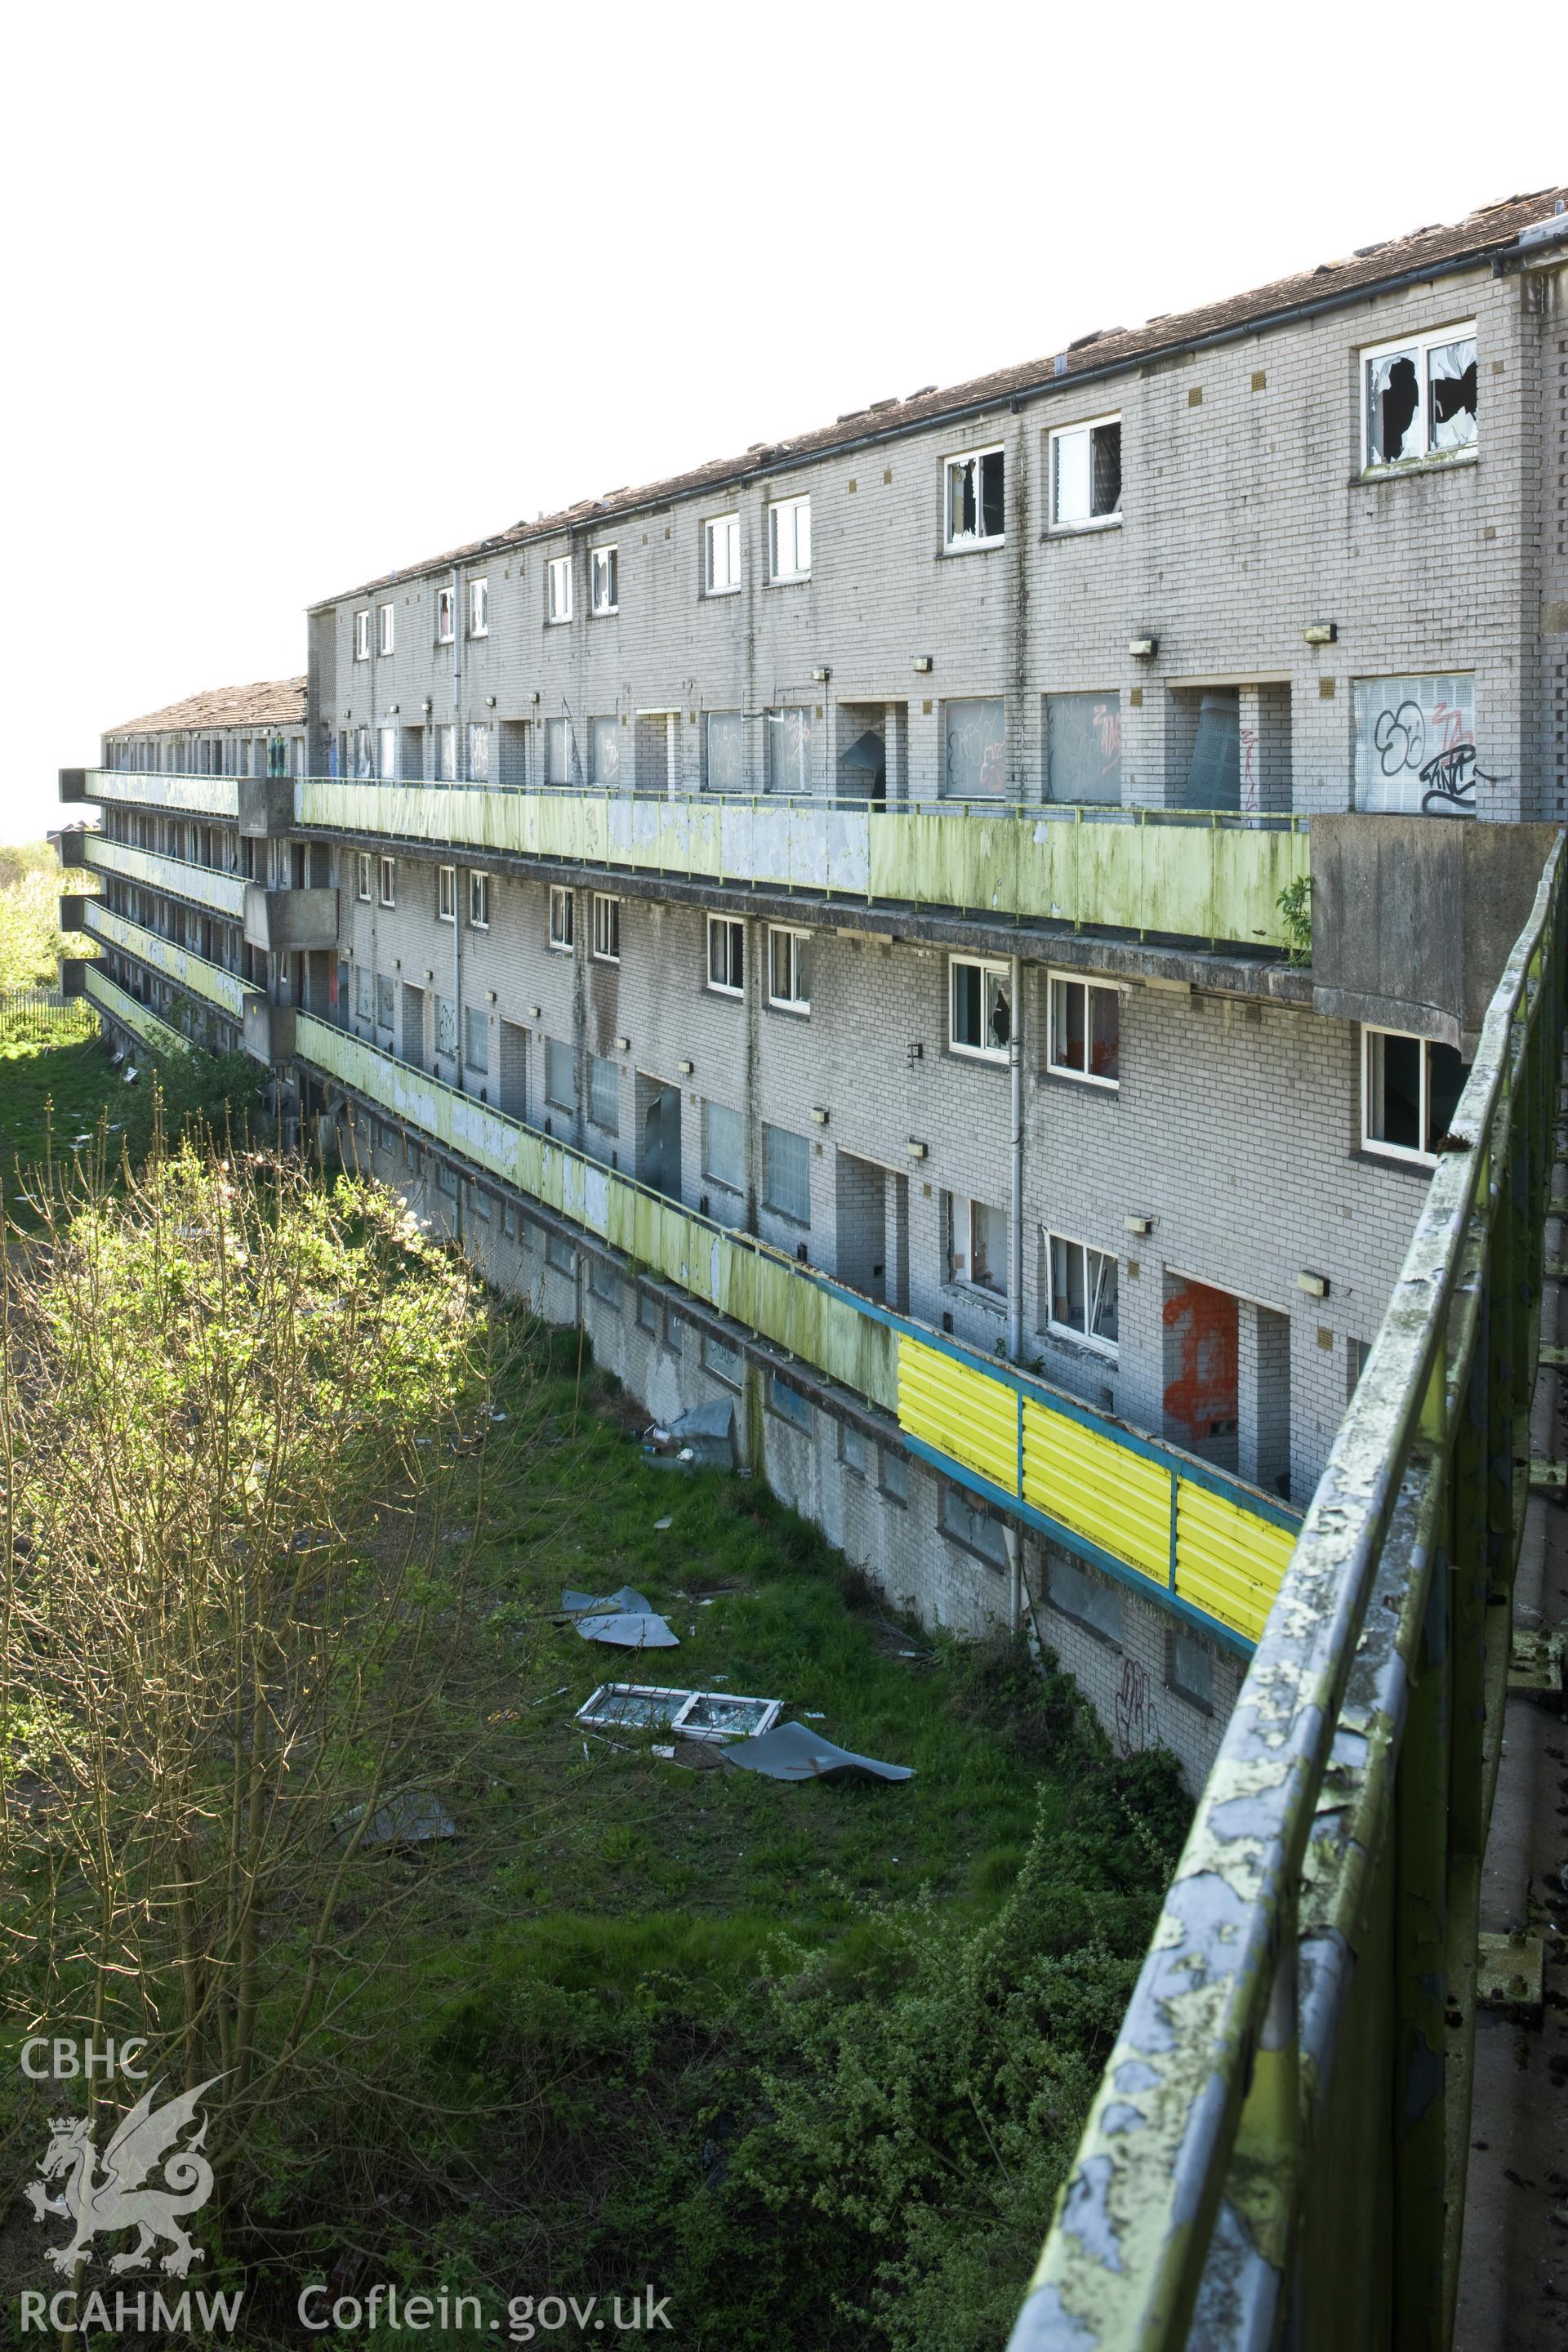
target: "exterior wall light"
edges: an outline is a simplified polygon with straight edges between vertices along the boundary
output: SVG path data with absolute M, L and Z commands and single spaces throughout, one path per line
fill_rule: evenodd
M 680 1075 L 687 1076 L 693 1075 L 695 1066 L 694 1062 L 689 1059 L 683 1059 L 679 1063 L 678 1067 Z
M 928 1156 L 928 1146 L 924 1141 L 910 1138 L 907 1140 L 907 1155 L 912 1160 L 924 1160 Z
M 911 669 L 915 674 L 925 675 L 930 674 L 933 667 L 932 656 L 921 656 L 911 658 Z
M 1308 625 L 1304 630 L 1305 642 L 1311 646 L 1328 646 L 1337 643 L 1337 624 L 1328 621 L 1319 621 Z
M 1159 638 L 1152 636 L 1135 637 L 1129 641 L 1128 650 L 1131 656 L 1141 660 L 1152 660 L 1158 654 Z
M 1124 1228 L 1128 1234 L 1142 1236 L 1147 1235 L 1152 1231 L 1153 1222 L 1152 1217 L 1129 1214 L 1124 1219 Z
M 812 1107 L 810 1113 L 812 1121 L 820 1126 L 826 1126 L 829 1120 L 829 1114 L 827 1108 L 821 1107 Z
M 1298 1288 L 1310 1297 L 1321 1299 L 1329 1297 L 1331 1286 L 1328 1277 L 1308 1270 L 1299 1271 L 1296 1280 Z

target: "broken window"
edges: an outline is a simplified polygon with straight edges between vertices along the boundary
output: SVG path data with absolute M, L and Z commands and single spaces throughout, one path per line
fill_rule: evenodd
M 488 873 L 470 869 L 468 877 L 468 922 L 470 927 L 479 929 L 488 929 L 489 925 L 489 898 L 490 878 Z
M 449 585 L 437 589 L 436 604 L 437 641 L 441 644 L 452 644 L 455 635 L 455 591 Z
M 623 781 L 623 759 L 620 725 L 616 716 L 592 719 L 589 723 L 592 782 L 602 791 L 618 790 Z
M 1076 528 L 1119 520 L 1121 490 L 1121 420 L 1114 416 L 1053 432 L 1050 436 L 1051 525 L 1055 528 Z
M 576 1099 L 571 1045 L 563 1042 L 546 1039 L 545 1044 L 545 1097 L 548 1103 L 558 1108 L 574 1111 Z
M 457 1011 L 454 1001 L 439 994 L 436 999 L 436 1045 L 437 1054 L 445 1056 L 455 1057 L 457 1051 Z
M 373 774 L 372 735 L 368 726 L 359 726 L 353 732 L 354 775 L 359 779 L 370 779 Z
M 705 1102 L 702 1108 L 702 1161 L 704 1177 L 738 1193 L 744 1189 L 744 1164 L 742 1128 L 740 1115 L 730 1108 L 712 1102 Z
M 1006 723 L 1005 700 L 997 697 L 943 702 L 942 719 L 944 747 L 942 788 L 943 797 L 962 799 L 1001 798 L 1006 787 Z
M 595 614 L 610 614 L 618 611 L 618 547 L 612 545 L 593 550 L 591 556 L 591 596 L 592 609 Z
M 747 769 L 745 720 L 739 711 L 714 711 L 707 714 L 705 733 L 706 790 L 720 793 L 742 793 L 747 788 Z
M 565 717 L 551 718 L 545 722 L 546 781 L 550 784 L 565 786 L 574 781 L 572 771 L 574 761 L 574 743 L 569 731 L 569 722 Z
M 807 1228 L 811 1222 L 810 1184 L 810 1149 L 807 1138 L 765 1123 L 763 1129 L 763 1206 Z
M 1007 1293 L 1007 1217 L 1002 1209 L 960 1194 L 943 1193 L 947 1229 L 946 1277 L 950 1283 L 982 1288 L 999 1297 Z
M 357 661 L 369 659 L 371 651 L 371 612 L 367 609 L 354 614 L 353 618 L 353 658 Z
M 677 1732 L 684 1738 L 712 1743 L 736 1737 L 757 1737 L 773 1727 L 785 1702 L 737 1695 L 611 1683 L 601 1685 L 578 1712 L 577 1720 L 589 1727 L 632 1727 Z
M 1369 1151 L 1434 1165 L 1443 1139 L 1448 1131 L 1470 1069 L 1453 1047 L 1430 1040 L 1367 1026 L 1363 1028 L 1363 1143 Z
M 799 706 L 766 713 L 766 788 L 769 793 L 807 795 L 814 791 L 815 717 L 811 706 Z
M 361 902 L 369 903 L 372 898 L 372 872 L 373 863 L 371 854 L 358 853 L 355 859 L 357 898 Z
M 1048 983 L 1050 991 L 1047 1068 L 1051 1073 L 1111 1087 L 1119 1084 L 1119 1034 L 1120 992 L 1116 987 L 1053 973 Z
M 489 1018 L 483 1011 L 470 1007 L 465 1012 L 465 1061 L 468 1067 L 481 1074 L 489 1073 Z
M 1183 803 L 1186 808 L 1214 811 L 1239 811 L 1241 793 L 1239 695 L 1236 688 L 1205 691 L 1202 696 Z
M 1052 1607 L 1080 1622 L 1103 1638 L 1119 1645 L 1122 1637 L 1122 1608 L 1121 1589 L 1053 1547 L 1047 1549 L 1047 1595 Z
M 848 1423 L 840 1423 L 839 1427 L 839 1457 L 846 1467 L 863 1476 L 867 1474 L 868 1460 L 868 1442 L 864 1433 Z
M 1370 467 L 1417 462 L 1475 446 L 1478 436 L 1477 339 L 1474 324 L 1467 324 L 1363 354 L 1365 388 L 1365 464 Z
M 612 1136 L 619 1133 L 619 1097 L 620 1072 L 617 1065 L 609 1058 L 595 1055 L 589 1061 L 590 1088 L 590 1115 L 595 1126 Z
M 1047 797 L 1055 803 L 1120 806 L 1121 799 L 1121 736 L 1119 692 L 1111 691 L 1049 695 L 1046 699 Z
M 379 606 L 379 652 L 383 656 L 390 656 L 394 652 L 395 609 L 392 604 L 386 604 Z
M 711 916 L 708 919 L 708 982 L 710 989 L 737 996 L 743 992 L 744 958 L 744 925 L 741 920 Z
M 803 497 L 775 503 L 769 509 L 770 573 L 775 583 L 808 577 L 811 568 L 810 497 Z
M 1001 543 L 1005 537 L 1005 453 L 1000 447 L 947 460 L 945 470 L 946 490 L 945 542 L 949 550 Z
M 1352 680 L 1354 744 L 1353 800 L 1357 810 L 1465 815 L 1475 814 L 1475 788 L 1480 777 L 1474 741 L 1474 673 Z
M 1012 1034 L 1009 966 L 954 957 L 950 960 L 950 1043 L 954 1052 L 1005 1061 Z
M 482 637 L 489 635 L 489 588 L 488 578 L 470 581 L 468 587 L 468 634 L 471 638 Z
M 437 912 L 439 921 L 456 922 L 456 868 L 450 865 L 437 867 Z
M 546 1264 L 555 1270 L 569 1276 L 574 1276 L 576 1268 L 576 1255 L 573 1244 L 565 1235 L 548 1230 L 545 1236 L 544 1254 Z
M 558 951 L 570 952 L 574 947 L 574 900 L 572 889 L 560 886 L 551 886 L 549 913 L 549 946 Z
M 552 624 L 568 622 L 572 616 L 572 568 L 570 554 L 550 560 L 546 568 L 547 595 L 547 620 Z
M 811 1008 L 810 957 L 811 933 L 772 926 L 769 932 L 769 1001 L 772 1005 L 808 1014 Z
M 740 1348 L 710 1333 L 704 1335 L 701 1349 L 702 1364 L 707 1370 L 729 1385 L 738 1389 L 742 1385 L 743 1370 L 743 1357 Z
M 770 1376 L 769 1408 L 774 1414 L 804 1431 L 811 1432 L 814 1417 L 810 1401 L 800 1391 L 783 1380 L 776 1373 Z
M 738 589 L 741 584 L 741 534 L 739 514 L 731 514 L 709 520 L 704 527 L 706 590 L 709 594 L 727 593 Z
M 1110 1352 L 1118 1347 L 1119 1260 L 1115 1256 L 1053 1234 L 1045 1238 L 1046 1275 L 1048 1290 L 1047 1328 L 1056 1333 L 1070 1336 Z

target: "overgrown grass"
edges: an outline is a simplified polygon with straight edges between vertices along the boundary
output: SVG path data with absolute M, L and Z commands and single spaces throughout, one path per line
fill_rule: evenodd
M 154 1127 L 154 1097 L 161 1095 L 163 1132 L 173 1139 L 190 1122 L 204 1125 L 221 1139 L 227 1119 L 247 1120 L 259 1090 L 261 1072 L 245 1055 L 214 1055 L 195 1050 L 183 1055 L 139 1060 L 133 1083 L 113 1066 L 101 1037 L 68 1045 L 0 1044 L 0 1176 L 10 1213 L 26 1217 L 26 1202 L 18 1197 L 47 1155 L 68 1164 L 74 1151 L 105 1154 L 111 1169 L 125 1150 L 137 1162 L 147 1150 Z

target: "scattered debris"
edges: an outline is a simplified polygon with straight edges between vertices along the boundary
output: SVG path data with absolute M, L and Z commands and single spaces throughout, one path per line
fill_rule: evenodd
M 633 1649 L 677 1647 L 679 1641 L 664 1617 L 653 1611 L 651 1603 L 633 1588 L 622 1587 L 616 1593 L 604 1597 L 589 1596 L 569 1590 L 563 1591 L 562 1609 L 577 1617 L 577 1631 L 582 1638 Z
M 733 1405 L 727 1398 L 695 1405 L 668 1427 L 651 1427 L 644 1435 L 643 1456 L 656 1466 L 692 1469 L 702 1466 L 734 1467 L 736 1459 Z
M 668 1531 L 673 1527 L 673 1518 L 668 1515 L 654 1522 L 654 1531 Z
M 584 1725 L 671 1730 L 687 1739 L 715 1743 L 732 1738 L 754 1738 L 771 1731 L 784 1707 L 784 1701 L 706 1691 L 613 1683 L 602 1684 L 578 1711 L 577 1720 Z
M 390 1799 L 373 1813 L 360 1841 L 362 1847 L 416 1844 L 454 1838 L 458 1834 L 454 1822 L 437 1798 L 430 1792 L 407 1791 Z M 363 1816 L 364 1806 L 355 1806 L 333 1822 L 341 1843 L 347 1843 Z
M 804 1724 L 792 1721 L 724 1752 L 724 1761 L 784 1782 L 858 1778 L 887 1781 L 905 1781 L 913 1777 L 913 1769 L 873 1759 L 841 1748 Z

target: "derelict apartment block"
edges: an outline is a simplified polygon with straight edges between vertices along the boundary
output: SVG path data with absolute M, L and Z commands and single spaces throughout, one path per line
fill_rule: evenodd
M 1028 1611 L 1124 1741 L 1163 1738 L 1201 1771 L 1402 1258 L 1482 1016 L 1568 801 L 1568 245 L 1554 190 L 1186 315 L 1089 337 L 1051 360 L 845 415 L 831 427 L 536 520 L 312 608 L 307 687 L 235 689 L 114 730 L 97 778 L 68 772 L 67 793 L 103 804 L 89 987 L 111 1022 L 203 1023 L 272 1064 L 284 1115 L 315 1114 L 552 1319 L 573 1320 L 658 1417 L 731 1397 L 738 1447 L 902 1602 L 966 1629 Z

